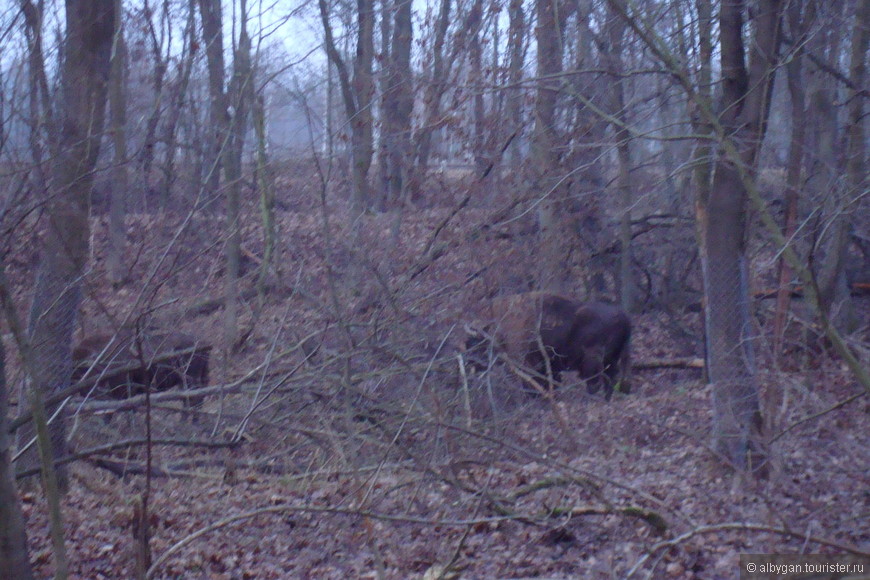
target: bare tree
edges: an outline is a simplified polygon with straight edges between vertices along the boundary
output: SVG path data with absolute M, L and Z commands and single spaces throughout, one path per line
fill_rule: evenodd
M 165 109 L 165 99 L 164 95 L 168 66 L 168 56 L 164 56 L 162 39 L 158 35 L 154 22 L 154 11 L 150 4 L 149 0 L 145 0 L 142 9 L 142 19 L 151 47 L 151 55 L 154 65 L 153 71 L 150 76 L 152 80 L 153 102 L 145 126 L 145 133 L 140 155 L 140 163 L 142 174 L 142 184 L 146 194 L 152 190 L 151 183 L 151 176 L 157 144 L 158 125 Z M 161 20 L 165 22 L 168 18 L 169 3 L 163 2 Z M 171 37 L 166 44 L 171 44 Z
M 846 156 L 846 169 L 848 184 L 853 195 L 861 195 L 868 191 L 868 176 L 866 170 L 867 155 L 866 151 L 864 105 L 867 94 L 867 65 L 866 56 L 870 42 L 870 0 L 860 0 L 858 4 L 853 28 L 850 73 L 851 85 L 848 90 L 847 98 L 848 108 L 848 138 Z
M 168 89 L 168 110 L 164 124 L 162 140 L 166 149 L 166 156 L 163 169 L 163 180 L 159 193 L 159 204 L 163 209 L 168 206 L 173 184 L 176 177 L 175 161 L 178 147 L 179 126 L 182 113 L 185 109 L 185 101 L 190 98 L 189 90 L 191 77 L 194 66 L 194 62 L 198 47 L 197 32 L 195 25 L 196 0 L 189 0 L 187 6 L 187 17 L 185 25 L 182 52 L 178 60 L 178 66 Z M 195 116 L 191 110 L 191 117 Z
M 792 239 L 796 231 L 798 211 L 799 191 L 803 183 L 803 171 L 806 131 L 806 91 L 804 85 L 804 46 L 808 39 L 809 23 L 815 20 L 816 2 L 792 2 L 786 13 L 789 32 L 793 40 L 793 52 L 786 64 L 787 81 L 791 107 L 791 132 L 787 165 L 783 231 L 786 239 Z M 783 337 L 792 291 L 790 284 L 793 272 L 787 261 L 781 257 L 779 267 L 779 280 L 773 332 L 773 342 L 774 356 L 778 358 L 781 354 Z
M 128 185 L 126 116 L 127 110 L 127 50 L 124 32 L 123 8 L 120 0 L 116 2 L 116 37 L 112 57 L 109 93 L 110 109 L 110 127 L 112 138 L 114 159 L 113 176 L 113 185 L 109 199 L 109 249 L 107 259 L 107 266 L 110 279 L 114 285 L 120 284 L 124 276 L 123 257 L 126 237 L 125 218 L 127 201 L 129 196 Z
M 368 180 L 368 175 L 373 155 L 373 120 L 372 103 L 374 94 L 373 73 L 374 47 L 374 11 L 373 0 L 357 0 L 356 18 L 357 22 L 356 47 L 352 77 L 337 47 L 330 22 L 330 11 L 326 0 L 319 0 L 320 15 L 325 35 L 325 47 L 329 61 L 336 70 L 345 110 L 350 128 L 352 189 L 351 194 L 351 219 L 355 222 L 362 213 L 367 210 L 371 202 Z
M 538 216 L 542 257 L 539 287 L 543 289 L 557 289 L 559 272 L 563 270 L 559 247 L 561 240 L 561 218 L 559 209 L 562 205 L 559 194 L 559 166 L 557 120 L 557 106 L 560 90 L 559 74 L 562 70 L 562 20 L 558 13 L 560 3 L 556 0 L 536 0 L 537 26 L 535 30 L 537 43 L 537 88 L 535 100 L 535 113 L 531 147 L 531 160 L 533 167 L 532 191 L 543 197 Z
M 486 114 L 484 98 L 484 92 L 485 74 L 483 68 L 483 52 L 484 18 L 482 1 L 478 0 L 472 4 L 471 13 L 474 17 L 475 25 L 471 31 L 470 42 L 468 46 L 468 77 L 471 90 L 471 124 L 470 147 L 476 174 L 482 175 L 487 165 L 485 146 L 486 147 L 488 128 L 486 124 Z
M 225 70 L 223 40 L 223 22 L 221 0 L 199 0 L 208 71 L 210 102 L 208 132 L 205 147 L 204 182 L 206 195 L 209 201 L 213 200 L 218 194 L 225 142 L 229 129 L 229 123 L 225 85 Z
M 412 145 L 414 154 L 411 184 L 413 195 L 419 195 L 426 176 L 433 147 L 433 138 L 454 122 L 459 115 L 460 101 L 456 78 L 463 72 L 469 45 L 475 42 L 482 22 L 482 4 L 478 1 L 472 2 L 466 13 L 458 12 L 453 18 L 462 22 L 448 39 L 448 33 L 454 8 L 450 0 L 442 0 L 435 26 L 431 56 L 425 60 L 433 62 L 431 68 L 423 72 L 424 84 L 421 120 L 420 126 L 416 128 Z M 445 102 L 452 93 L 456 101 L 450 111 Z
M 393 66 L 391 59 L 391 47 L 393 19 L 392 15 L 396 7 L 392 0 L 381 0 L 380 41 L 380 51 L 376 58 L 379 63 L 378 78 L 378 89 L 380 93 L 380 107 L 379 114 L 385 125 L 390 113 L 389 108 L 390 86 L 390 70 Z M 386 130 L 380 132 L 378 143 L 378 190 L 374 196 L 373 202 L 379 211 L 386 210 L 390 185 L 389 141 Z M 329 73 L 332 72 L 330 66 Z
M 411 126 L 411 115 L 413 107 L 413 89 L 411 72 L 412 20 L 411 0 L 398 0 L 396 5 L 391 50 L 387 61 L 386 76 L 383 113 L 383 126 L 386 155 L 382 162 L 386 165 L 387 186 L 385 207 L 401 207 L 407 185 Z
M 66 4 L 66 42 L 63 54 L 61 100 L 56 126 L 57 146 L 53 153 L 51 195 L 45 209 L 47 221 L 30 314 L 29 329 L 34 359 L 41 362 L 29 368 L 31 389 L 40 394 L 46 394 L 69 384 L 71 369 L 71 347 L 75 318 L 81 299 L 81 280 L 88 256 L 90 225 L 88 217 L 89 198 L 102 136 L 115 20 L 115 0 L 68 0 Z M 65 424 L 61 415 L 52 424 L 51 435 L 55 458 L 62 456 L 66 448 Z M 35 466 L 36 456 L 32 451 L 22 456 L 19 467 L 22 471 Z M 33 437 L 32 427 L 19 430 L 19 443 L 23 446 Z M 66 467 L 58 467 L 58 479 L 62 490 L 67 486 Z
M 21 0 L 21 10 L 23 15 L 28 49 L 28 80 L 29 84 L 28 101 L 30 122 L 29 133 L 29 145 L 34 169 L 32 177 L 36 191 L 45 191 L 48 178 L 46 174 L 45 154 L 46 124 L 52 117 L 49 85 L 45 67 L 43 39 L 44 0 L 40 0 L 35 4 L 30 0 Z M 53 132 L 48 131 L 48 138 L 52 138 Z
M 14 480 L 14 473 L 11 461 L 11 447 L 12 443 L 9 433 L 7 421 L 9 394 L 6 381 L 5 358 L 5 348 L 0 340 L 0 570 L 4 572 L 4 577 L 24 580 L 28 580 L 34 577 L 30 564 L 23 516 Z M 8 290 L 5 285 L 5 275 L 0 274 L 4 279 L 0 282 L 3 286 L 0 290 L 4 296 L 4 304 L 8 298 Z
M 508 33 L 508 63 L 507 82 L 508 88 L 507 103 L 505 109 L 505 117 L 510 131 L 517 134 L 521 131 L 523 111 L 523 97 L 524 91 L 518 86 L 523 78 L 524 54 L 524 41 L 526 34 L 525 14 L 522 0 L 511 0 L 508 7 L 509 24 Z M 509 149 L 510 165 L 518 165 L 520 156 L 519 147 L 520 139 L 513 139 Z
M 248 11 L 246 0 L 241 0 L 238 24 L 240 31 L 238 43 L 234 51 L 233 74 L 229 90 L 229 100 L 232 104 L 232 112 L 225 151 L 225 160 L 224 164 L 227 184 L 227 214 L 226 218 L 228 234 L 226 249 L 227 266 L 225 276 L 226 285 L 225 328 L 226 343 L 228 347 L 235 344 L 238 331 L 238 281 L 240 274 L 241 240 L 239 231 L 241 218 L 240 209 L 242 178 L 242 160 L 249 113 L 253 105 L 254 96 L 251 57 L 251 41 L 247 28 Z
M 446 77 L 452 67 L 449 59 L 445 58 L 445 47 L 452 7 L 451 0 L 441 0 L 435 27 L 430 62 L 430 74 L 425 76 L 425 85 L 422 98 L 422 120 L 415 136 L 413 146 L 414 157 L 410 187 L 413 195 L 418 196 L 429 161 L 433 132 L 443 124 L 442 111 L 442 99 L 448 87 Z
M 617 151 L 617 187 L 620 210 L 619 227 L 620 255 L 620 270 L 619 283 L 622 307 L 630 313 L 634 308 L 636 297 L 635 281 L 632 276 L 631 218 L 634 193 L 631 181 L 632 168 L 630 119 L 626 101 L 626 86 L 628 79 L 624 72 L 624 66 L 622 57 L 626 27 L 625 22 L 611 8 L 608 15 L 607 33 L 603 43 L 602 57 L 611 76 L 610 112 Z
M 852 330 L 857 323 L 845 275 L 845 263 L 851 219 L 851 192 L 842 171 L 839 114 L 834 92 L 829 89 L 828 72 L 816 68 L 807 77 L 809 114 L 804 119 L 808 125 L 807 146 L 806 187 L 821 210 L 818 214 L 815 245 L 812 256 L 822 309 L 839 330 Z M 838 18 L 846 8 L 845 3 L 821 5 L 819 17 L 824 23 L 822 29 L 808 39 L 808 50 L 825 62 L 835 62 L 840 56 L 845 36 L 834 32 Z
M 744 39 L 744 15 L 747 8 L 743 1 L 724 2 L 720 9 L 720 43 L 723 86 L 720 121 L 723 130 L 724 148 L 717 161 L 709 198 L 699 200 L 700 226 L 703 238 L 702 259 L 706 300 L 707 351 L 709 379 L 713 388 L 713 445 L 718 452 L 740 469 L 756 472 L 763 470 L 766 463 L 766 451 L 762 436 L 762 420 L 759 405 L 749 308 L 748 264 L 745 245 L 747 192 L 740 172 L 754 172 L 766 125 L 781 33 L 782 4 L 775 0 L 766 0 L 758 4 L 748 68 L 746 63 Z

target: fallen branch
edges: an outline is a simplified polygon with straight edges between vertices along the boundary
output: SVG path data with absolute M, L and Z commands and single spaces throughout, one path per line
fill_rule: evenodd
M 695 357 L 687 357 L 685 358 L 663 359 L 651 359 L 643 361 L 632 361 L 632 370 L 646 370 L 664 368 L 687 368 L 703 370 L 705 365 L 704 359 Z
M 854 555 L 864 557 L 870 556 L 870 552 L 863 551 L 858 548 L 823 538 L 802 533 L 798 531 L 793 531 L 760 524 L 742 523 L 725 523 L 698 527 L 676 537 L 653 545 L 646 554 L 645 553 L 623 577 L 627 580 L 638 572 L 642 566 L 658 552 L 672 548 L 685 542 L 695 536 L 724 531 L 737 531 L 742 532 L 749 531 L 778 534 L 783 536 L 796 538 L 807 542 L 835 548 Z

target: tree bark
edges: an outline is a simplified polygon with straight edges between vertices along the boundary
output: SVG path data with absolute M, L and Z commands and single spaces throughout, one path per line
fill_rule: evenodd
M 483 8 L 481 0 L 477 0 L 472 6 L 477 24 L 472 33 L 469 49 L 469 82 L 472 92 L 472 124 L 473 128 L 472 137 L 472 157 L 474 161 L 475 175 L 482 176 L 489 163 L 486 147 L 487 135 L 484 95 L 483 44 L 484 29 L 483 22 Z
M 225 89 L 225 69 L 223 49 L 222 16 L 221 0 L 198 0 L 201 14 L 209 81 L 209 95 L 210 99 L 209 122 L 204 146 L 203 181 L 207 203 L 212 203 L 217 197 L 220 184 L 220 176 L 225 146 L 229 129 L 229 120 L 227 110 L 227 99 Z
M 121 0 L 116 0 L 115 12 L 116 20 L 115 24 L 116 32 L 115 49 L 112 54 L 109 95 L 111 118 L 111 130 L 114 157 L 113 166 L 113 184 L 109 198 L 109 245 L 107 259 L 107 268 L 111 282 L 116 286 L 122 282 L 125 273 L 123 259 L 126 237 L 125 219 L 127 200 L 129 195 L 128 188 L 127 150 L 126 129 L 127 53 L 124 35 Z
M 43 33 L 42 29 L 44 10 L 44 0 L 35 4 L 29 0 L 21 0 L 21 8 L 25 25 L 25 35 L 28 47 L 28 105 L 30 118 L 29 129 L 29 143 L 33 169 L 30 176 L 34 183 L 34 190 L 38 192 L 46 192 L 48 179 L 44 151 L 45 128 L 53 126 L 53 110 L 50 100 L 50 94 L 46 72 L 42 39 Z M 54 149 L 53 141 L 56 133 L 48 131 L 49 148 Z
M 225 288 L 225 345 L 231 349 L 236 343 L 238 332 L 238 282 L 240 274 L 241 241 L 240 230 L 240 204 L 242 179 L 242 158 L 249 111 L 252 107 L 253 95 L 253 77 L 251 61 L 251 41 L 247 29 L 247 9 L 246 0 L 241 0 L 238 25 L 240 30 L 238 45 L 234 52 L 233 75 L 229 92 L 229 100 L 233 107 L 226 147 L 224 165 L 227 188 L 227 205 L 226 224 L 227 230 Z
M 803 58 L 804 54 L 803 47 L 806 41 L 806 23 L 813 20 L 812 10 L 815 4 L 811 2 L 806 3 L 808 14 L 801 16 L 802 2 L 793 2 L 788 9 L 788 22 L 791 35 L 795 40 L 795 48 L 792 56 L 786 64 L 787 81 L 791 104 L 791 133 L 786 175 L 786 189 L 784 199 L 784 216 L 783 231 L 786 239 L 791 240 L 796 230 L 799 193 L 802 183 L 802 173 L 804 158 L 806 127 L 805 92 L 802 76 Z M 784 333 L 791 300 L 791 281 L 793 272 L 786 259 L 781 257 L 779 263 L 779 269 L 777 295 L 773 326 L 773 355 L 778 361 L 782 351 Z
M 179 123 L 186 99 L 189 95 L 188 91 L 197 45 L 195 24 L 196 0 L 189 0 L 187 7 L 188 13 L 184 36 L 185 47 L 181 58 L 178 72 L 171 84 L 169 92 L 169 109 L 164 127 L 163 139 L 166 149 L 165 163 L 162 171 L 163 175 L 159 193 L 159 207 L 168 208 L 175 176 L 175 161 L 177 150 L 177 137 L 179 130 Z M 189 110 L 191 117 L 195 117 L 194 110 Z M 193 175 L 200 175 L 195 171 Z
M 560 204 L 558 182 L 559 157 L 556 150 L 557 143 L 556 112 L 559 84 L 558 76 L 562 68 L 561 20 L 557 17 L 558 0 L 537 0 L 536 7 L 538 22 L 536 30 L 537 48 L 537 90 L 535 102 L 535 122 L 532 136 L 531 153 L 533 168 L 533 192 L 543 197 L 538 214 L 540 251 L 542 256 L 538 285 L 541 289 L 558 291 L 563 262 L 561 246 Z
M 705 203 L 700 199 L 701 231 L 705 241 L 702 256 L 702 265 L 706 302 L 708 372 L 713 394 L 713 447 L 725 459 L 740 470 L 758 474 L 765 474 L 767 453 L 759 404 L 749 312 L 748 262 L 745 250 L 747 193 L 740 177 L 740 166 L 747 167 L 753 173 L 765 131 L 781 33 L 780 29 L 782 6 L 780 0 L 763 0 L 759 2 L 748 70 L 745 63 L 743 20 L 744 0 L 723 1 L 720 12 L 721 60 L 723 91 L 720 122 L 725 132 L 723 148 L 717 161 L 709 198 Z
M 413 33 L 412 26 L 412 9 L 410 0 L 399 0 L 395 12 L 392 41 L 386 70 L 387 74 L 387 91 L 384 97 L 383 125 L 386 154 L 386 202 L 385 209 L 396 209 L 401 207 L 407 182 L 407 153 L 410 147 L 411 117 L 413 105 L 413 91 L 410 62 Z
M 40 396 L 69 385 L 71 369 L 71 346 L 75 319 L 81 299 L 81 281 L 88 255 L 90 232 L 88 213 L 93 176 L 103 131 L 105 106 L 115 19 L 115 0 L 66 0 L 67 33 L 62 70 L 61 101 L 56 152 L 52 164 L 52 194 L 46 206 L 47 225 L 30 313 L 29 330 L 35 364 L 28 368 L 31 388 Z M 65 422 L 61 414 L 52 424 L 51 434 L 54 458 L 62 457 L 66 448 Z M 36 457 L 32 450 L 22 456 L 17 469 L 24 471 L 36 466 Z M 67 467 L 56 468 L 60 489 L 67 489 Z M 27 443 L 33 436 L 32 427 L 19 430 L 19 445 Z M 22 402 L 32 397 L 21 397 Z
M 5 353 L 2 341 L 0 341 L 0 566 L 5 578 L 28 580 L 34 578 L 30 564 L 24 520 L 16 488 L 11 460 L 11 439 L 9 435 L 7 418 L 9 398 L 5 372 Z M 8 289 L 4 287 L 0 290 L 8 297 Z M 1 283 L 5 285 L 5 279 Z
M 148 35 L 151 41 L 151 51 L 154 62 L 153 81 L 154 100 L 151 112 L 145 124 L 145 134 L 141 150 L 141 158 L 143 197 L 146 207 L 150 206 L 150 194 L 153 190 L 151 183 L 151 175 L 155 154 L 157 138 L 157 130 L 164 107 L 164 90 L 167 71 L 167 60 L 161 52 L 161 46 L 154 28 L 153 11 L 148 0 L 144 1 L 144 15 Z M 166 9 L 168 4 L 164 3 L 162 8 Z M 159 209 L 166 210 L 165 206 Z M 164 13 L 164 18 L 168 17 Z
M 847 92 L 847 117 L 846 178 L 848 189 L 847 201 L 850 207 L 854 206 L 853 201 L 870 190 L 866 161 L 865 119 L 864 104 L 867 94 L 867 69 L 866 56 L 870 42 L 870 0 L 859 0 L 853 29 L 850 74 L 852 85 Z M 844 300 L 847 301 L 845 316 L 853 317 L 843 321 L 846 328 L 851 330 L 857 321 L 857 315 L 850 310 L 851 296 L 847 286 Z M 848 250 L 844 246 L 843 253 Z
M 829 88 L 827 72 L 818 70 L 808 75 L 808 126 L 807 151 L 809 159 L 807 170 L 806 188 L 822 211 L 818 215 L 817 237 L 812 259 L 822 311 L 840 332 L 853 330 L 856 325 L 856 318 L 845 275 L 845 263 L 852 217 L 852 194 L 843 178 L 843 166 L 838 158 L 842 153 L 840 138 L 841 131 L 834 94 Z M 808 42 L 810 51 L 818 55 L 828 55 L 832 59 L 841 49 L 842 35 L 828 29 L 827 34 L 820 32 L 812 35 Z M 836 2 L 818 6 L 821 15 L 840 16 L 830 13 L 842 8 Z
M 325 0 L 318 0 L 321 19 L 324 29 L 327 57 L 336 70 L 346 114 L 350 124 L 352 189 L 351 194 L 351 220 L 355 224 L 361 215 L 368 210 L 371 203 L 371 195 L 368 183 L 368 176 L 373 154 L 373 120 L 372 105 L 374 91 L 373 78 L 374 43 L 374 13 L 373 0 L 357 0 L 357 28 L 356 51 L 353 66 L 353 77 L 352 79 L 346 65 L 337 48 L 329 19 L 329 9 Z
M 524 57 L 525 17 L 522 0 L 511 0 L 508 7 L 509 22 L 508 37 L 508 52 L 509 56 L 508 73 L 508 92 L 505 110 L 505 118 L 511 131 L 521 132 L 523 111 L 523 98 L 524 92 L 519 86 L 523 76 Z M 521 157 L 520 150 L 520 139 L 513 139 L 508 150 L 509 164 L 514 167 L 519 165 Z
M 611 76 L 611 114 L 618 161 L 617 178 L 618 205 L 620 209 L 619 226 L 620 256 L 620 274 L 619 281 L 621 307 L 628 312 L 634 312 L 636 297 L 636 284 L 632 276 L 631 219 L 631 209 L 633 202 L 633 190 L 631 182 L 632 163 L 631 156 L 631 134 L 629 130 L 629 120 L 626 108 L 625 87 L 627 80 L 623 75 L 624 66 L 622 61 L 623 39 L 626 27 L 624 22 L 611 8 L 608 15 L 608 34 L 602 57 Z
M 866 143 L 864 137 L 864 104 L 867 94 L 867 63 L 865 59 L 870 41 L 870 0 L 859 0 L 857 7 L 853 31 L 850 70 L 850 77 L 852 84 L 847 93 L 848 115 L 847 176 L 854 191 L 857 195 L 867 190 L 868 175 L 866 171 Z

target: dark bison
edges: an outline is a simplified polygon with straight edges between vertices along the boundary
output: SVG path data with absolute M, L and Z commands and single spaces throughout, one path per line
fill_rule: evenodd
M 627 377 L 630 362 L 629 346 L 631 334 L 631 324 L 628 316 L 620 307 L 600 302 L 583 303 L 559 295 L 542 292 L 531 292 L 522 294 L 498 297 L 492 301 L 489 321 L 469 329 L 470 335 L 466 344 L 466 350 L 473 364 L 479 365 L 485 356 L 490 344 L 514 362 L 546 377 L 548 368 L 556 382 L 561 380 L 561 372 L 575 370 L 586 383 L 588 392 L 594 395 L 603 385 L 605 398 L 609 401 L 618 382 L 622 392 L 628 392 Z
M 92 335 L 82 340 L 73 348 L 73 382 L 86 377 L 97 377 L 95 394 L 100 398 L 124 399 L 144 392 L 145 387 L 150 385 L 153 391 L 163 391 L 176 387 L 188 389 L 208 386 L 209 363 L 211 347 L 189 335 L 175 332 L 165 333 L 143 333 L 138 335 L 130 332 L 120 332 L 113 335 Z M 198 406 L 203 401 L 200 397 L 190 403 Z

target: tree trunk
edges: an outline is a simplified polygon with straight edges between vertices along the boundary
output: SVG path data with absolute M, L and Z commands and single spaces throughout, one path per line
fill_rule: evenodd
M 870 0 L 859 0 L 853 29 L 850 71 L 851 86 L 847 92 L 848 114 L 848 138 L 846 170 L 848 178 L 855 194 L 860 194 L 867 191 L 866 152 L 866 142 L 864 138 L 864 102 L 866 97 L 867 77 L 867 63 L 865 58 L 870 42 Z
M 387 208 L 397 209 L 401 207 L 407 182 L 406 154 L 410 146 L 411 116 L 413 104 L 413 92 L 410 63 L 412 38 L 412 17 L 411 2 L 407 0 L 400 0 L 395 12 L 392 43 L 387 68 L 388 90 L 385 96 L 384 127 L 387 156 L 385 160 L 387 167 Z
M 621 54 L 623 49 L 623 38 L 626 28 L 625 23 L 611 8 L 608 15 L 608 34 L 602 57 L 611 76 L 611 112 L 613 131 L 616 143 L 618 165 L 617 176 L 618 204 L 620 208 L 619 229 L 620 251 L 620 273 L 619 282 L 621 305 L 628 312 L 634 312 L 636 297 L 636 285 L 632 275 L 631 222 L 631 209 L 633 202 L 633 190 L 631 182 L 631 136 L 628 126 L 629 121 L 626 109 L 625 85 L 628 81 L 623 76 L 623 66 Z
M 508 7 L 509 20 L 508 39 L 508 52 L 509 56 L 508 73 L 508 92 L 505 110 L 505 117 L 509 130 L 518 132 L 522 129 L 523 106 L 522 108 L 524 92 L 519 86 L 523 76 L 524 57 L 525 19 L 522 0 L 511 0 Z M 508 150 L 509 165 L 515 167 L 519 165 L 521 157 L 520 150 L 520 139 L 513 139 Z
M 153 196 L 151 194 L 153 190 L 151 175 L 155 152 L 157 137 L 157 130 L 161 115 L 164 109 L 164 88 L 167 69 L 167 60 L 161 52 L 161 46 L 154 28 L 153 11 L 145 0 L 145 15 L 147 32 L 151 41 L 151 50 L 154 61 L 153 82 L 154 101 L 151 112 L 145 124 L 145 134 L 141 150 L 141 165 L 142 171 L 141 184 L 143 188 L 143 199 L 146 208 L 150 208 Z M 165 2 L 163 6 L 164 11 L 168 8 Z M 167 18 L 166 13 L 162 17 Z M 164 206 L 159 209 L 166 209 Z
M 373 0 L 357 0 L 357 42 L 352 79 L 336 45 L 329 19 L 329 9 L 325 0 L 318 0 L 321 19 L 324 28 L 326 52 L 329 60 L 336 69 L 345 110 L 351 129 L 351 220 L 355 225 L 359 218 L 371 205 L 371 195 L 368 183 L 368 176 L 373 154 L 373 116 L 372 109 L 374 89 L 373 80 L 374 40 L 374 13 Z
M 865 58 L 870 40 L 870 0 L 859 0 L 853 29 L 850 74 L 852 84 L 847 93 L 847 117 L 846 179 L 848 187 L 847 201 L 850 208 L 854 206 L 853 201 L 866 194 L 870 188 L 866 166 L 866 152 L 864 103 L 867 95 L 867 66 Z M 849 330 L 853 330 L 858 318 L 851 305 L 851 295 L 847 286 L 845 294 L 846 303 L 843 309 L 843 326 Z M 842 249 L 843 255 L 847 250 L 847 240 Z
M 381 0 L 381 15 L 379 67 L 379 81 L 381 98 L 380 115 L 383 129 L 380 133 L 378 158 L 378 186 L 377 191 L 373 196 L 373 204 L 378 211 L 386 211 L 389 206 L 390 170 L 390 141 L 388 137 L 390 130 L 388 126 L 394 113 L 391 109 L 390 101 L 391 97 L 390 85 L 393 66 L 391 53 L 392 27 L 394 4 L 392 0 Z
M 786 69 L 791 106 L 791 132 L 789 153 L 786 174 L 786 189 L 784 199 L 784 216 L 783 231 L 786 239 L 791 240 L 796 230 L 799 193 L 802 183 L 802 173 L 804 158 L 804 146 L 806 131 L 805 91 L 802 78 L 803 46 L 806 41 L 806 23 L 812 21 L 813 16 L 810 12 L 802 18 L 800 2 L 793 2 L 788 9 L 788 19 L 790 32 L 794 42 L 794 53 L 786 65 Z M 790 288 L 793 271 L 783 256 L 779 262 L 779 268 L 777 296 L 773 327 L 773 353 L 776 360 L 781 356 L 785 327 L 790 305 L 792 289 Z M 806 3 L 808 11 L 812 11 L 814 3 Z
M 189 97 L 188 93 L 196 48 L 196 33 L 195 24 L 196 0 L 189 0 L 188 7 L 188 15 L 184 38 L 185 46 L 181 61 L 180 69 L 172 84 L 169 94 L 169 109 L 164 127 L 163 141 L 166 148 L 166 155 L 159 195 L 159 206 L 166 209 L 169 205 L 173 184 L 176 177 L 175 172 L 175 160 L 177 152 L 177 138 L 182 110 L 184 109 L 185 99 Z M 190 116 L 196 116 L 191 109 Z M 193 175 L 201 175 L 197 171 Z
M 544 197 L 539 207 L 538 218 L 540 233 L 541 268 L 538 284 L 539 288 L 558 291 L 563 263 L 561 243 L 560 202 L 558 188 L 558 177 L 559 160 L 557 152 L 556 112 L 559 84 L 558 76 L 562 67 L 561 21 L 557 16 L 558 0 L 537 0 L 536 6 L 538 21 L 536 30 L 537 48 L 537 91 L 535 103 L 535 121 L 532 138 L 531 153 L 533 168 L 533 193 Z
M 22 0 L 21 9 L 24 19 L 28 51 L 28 105 L 30 118 L 29 141 L 33 169 L 30 178 L 33 182 L 33 190 L 39 192 L 47 192 L 46 164 L 44 160 L 44 143 L 46 124 L 51 126 L 53 121 L 53 112 L 45 67 L 44 54 L 42 43 L 42 29 L 44 10 L 44 0 L 35 5 L 29 0 Z M 53 131 L 47 131 L 50 142 L 56 139 Z
M 241 0 L 239 16 L 240 37 L 234 54 L 233 73 L 228 100 L 234 105 L 225 152 L 224 166 L 227 188 L 227 203 L 226 224 L 227 230 L 225 288 L 225 343 L 228 349 L 234 347 L 238 332 L 238 281 L 240 274 L 241 241 L 240 232 L 240 208 L 242 168 L 242 160 L 248 116 L 248 112 L 252 105 L 253 95 L 253 84 L 251 60 L 251 41 L 247 31 L 247 9 L 245 0 Z
M 829 87 L 826 71 L 816 70 L 808 74 L 808 127 L 807 150 L 809 161 L 807 169 L 806 188 L 821 211 L 818 216 L 815 246 L 812 257 L 821 307 L 824 314 L 840 332 L 852 330 L 855 323 L 854 310 L 845 276 L 845 262 L 848 243 L 848 233 L 851 226 L 852 201 L 848 187 L 842 178 L 843 168 L 838 159 L 841 129 L 834 94 Z M 813 33 L 808 41 L 810 52 L 832 60 L 840 53 L 843 35 L 829 29 L 828 34 Z M 819 4 L 820 18 L 835 16 L 832 12 L 841 10 L 838 3 Z
M 9 435 L 7 418 L 9 398 L 5 372 L 5 353 L 2 341 L 0 341 L 0 567 L 4 578 L 27 580 L 34 578 L 30 564 L 24 520 L 16 488 L 11 460 L 11 448 L 12 442 Z M 8 289 L 4 287 L 0 290 L 8 297 Z M 0 283 L 5 284 L 5 280 Z
M 566 194 L 577 199 L 583 199 L 585 218 L 601 219 L 599 208 L 599 192 L 604 189 L 604 144 L 608 139 L 606 132 L 608 123 L 590 103 L 600 102 L 607 103 L 612 97 L 611 82 L 607 79 L 597 83 L 590 78 L 600 67 L 596 47 L 607 51 L 604 40 L 592 27 L 594 8 L 593 0 L 577 0 L 572 4 L 576 17 L 577 34 L 574 63 L 575 74 L 570 77 L 575 98 L 570 109 L 572 113 L 571 138 L 572 144 L 566 166 L 572 168 L 579 178 L 573 177 L 566 181 Z M 606 54 L 601 54 L 601 60 L 607 59 Z
M 709 199 L 699 201 L 700 227 L 704 240 L 702 264 L 706 302 L 707 350 L 709 379 L 713 390 L 713 447 L 722 457 L 741 470 L 759 474 L 766 472 L 766 448 L 758 396 L 749 312 L 748 262 L 745 251 L 747 194 L 741 178 L 741 169 L 746 166 L 752 174 L 764 135 L 779 44 L 782 6 L 778 0 L 763 0 L 759 3 L 748 71 L 746 67 L 743 39 L 743 0 L 723 3 L 720 12 L 721 49 L 721 67 L 723 79 L 723 96 L 721 124 L 725 133 L 723 148 L 717 161 Z
M 257 282 L 257 290 L 262 302 L 264 298 L 266 276 L 275 263 L 280 263 L 280 259 L 276 260 L 273 254 L 277 246 L 274 209 L 275 203 L 274 181 L 271 171 L 267 148 L 266 119 L 265 97 L 260 92 L 255 101 L 252 113 L 256 145 L 256 175 L 258 187 L 260 194 L 260 209 L 263 228 L 263 235 L 264 251 Z
M 107 260 L 107 268 L 111 282 L 115 287 L 122 282 L 125 272 L 123 260 L 126 237 L 125 219 L 128 188 L 126 125 L 127 55 L 124 35 L 121 0 L 116 0 L 116 34 L 115 49 L 112 56 L 109 94 L 111 117 L 111 133 L 114 147 L 113 184 L 109 198 L 109 246 Z
M 481 0 L 477 0 L 471 8 L 477 13 L 475 19 L 478 24 L 472 32 L 471 41 L 469 48 L 469 82 L 472 92 L 472 124 L 473 128 L 472 139 L 472 157 L 474 161 L 475 175 L 482 176 L 488 164 L 486 145 L 486 119 L 484 97 L 484 88 L 485 84 L 483 66 L 483 8 Z
M 204 145 L 203 166 L 203 181 L 206 204 L 212 204 L 218 195 L 222 159 L 229 128 L 226 94 L 224 89 L 225 81 L 225 70 L 223 48 L 222 17 L 221 0 L 199 0 L 209 79 L 209 96 L 210 100 L 209 121 Z
M 438 18 L 435 26 L 434 39 L 431 56 L 431 72 L 427 75 L 422 104 L 423 108 L 422 119 L 414 140 L 414 158 L 410 188 L 412 196 L 419 196 L 427 175 L 433 137 L 446 123 L 446 116 L 442 112 L 442 100 L 449 87 L 448 78 L 453 70 L 456 53 L 452 50 L 449 56 L 445 58 L 445 45 L 453 7 L 451 0 L 441 0 Z M 462 41 L 457 37 L 457 43 Z
M 114 10 L 115 0 L 66 0 L 67 33 L 62 70 L 62 81 L 57 150 L 52 163 L 52 195 L 46 207 L 47 225 L 30 313 L 29 330 L 35 363 L 29 370 L 31 387 L 40 397 L 69 385 L 71 369 L 71 346 L 75 319 L 81 299 L 81 280 L 88 256 L 90 233 L 88 211 L 95 167 L 103 131 L 105 106 L 115 19 Z M 65 422 L 61 414 L 52 424 L 51 434 L 54 457 L 60 459 L 66 448 Z M 24 454 L 17 468 L 22 471 L 36 467 L 36 457 L 32 450 Z M 19 430 L 19 445 L 26 444 L 33 436 L 32 424 Z M 57 472 L 59 486 L 65 490 L 68 483 L 66 466 L 58 466 Z M 21 397 L 22 402 L 32 397 Z

